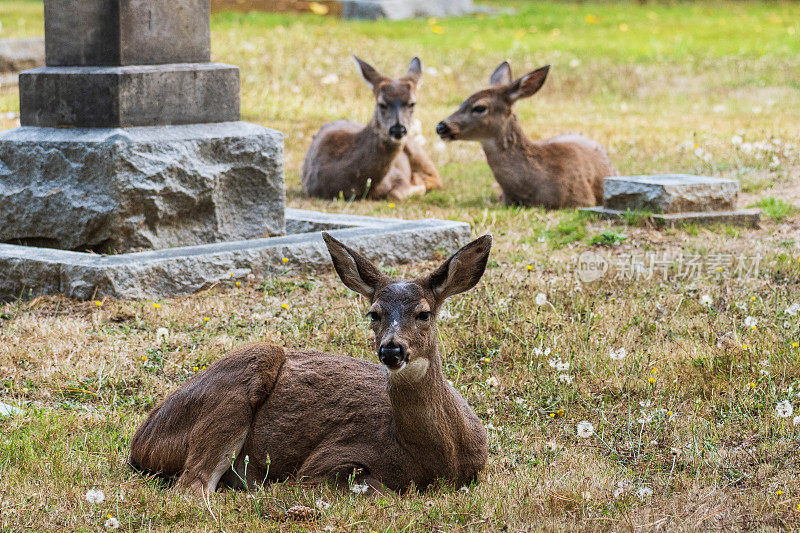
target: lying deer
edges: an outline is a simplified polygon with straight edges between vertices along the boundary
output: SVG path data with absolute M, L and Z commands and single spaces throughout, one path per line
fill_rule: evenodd
M 428 190 L 442 187 L 437 171 L 424 149 L 408 137 L 411 126 L 419 81 L 422 71 L 420 59 L 414 57 L 406 74 L 397 80 L 382 75 L 367 63 L 354 56 L 364 79 L 373 91 L 376 101 L 373 118 L 366 126 L 349 120 L 340 120 L 325 124 L 315 136 L 305 157 L 302 172 L 302 184 L 307 195 L 331 199 L 342 195 L 347 198 L 368 196 L 374 199 L 388 198 L 402 200 L 413 195 L 422 195 Z
M 423 490 L 440 479 L 455 487 L 470 483 L 482 469 L 487 459 L 487 435 L 482 423 L 445 377 L 437 344 L 436 316 L 446 298 L 475 287 L 484 272 L 491 246 L 491 236 L 485 235 L 459 250 L 430 275 L 411 281 L 392 281 L 358 253 L 323 232 L 335 269 L 346 286 L 370 300 L 369 313 L 380 365 L 360 359 L 321 352 L 286 350 L 274 345 L 258 344 L 237 349 L 174 392 L 154 409 L 132 438 L 130 461 L 138 469 L 177 479 L 177 486 L 200 492 L 216 490 L 218 483 L 237 488 L 293 477 L 311 481 L 330 480 L 344 489 L 352 479 L 366 491 L 403 490 L 413 485 Z
M 603 147 L 596 142 L 579 135 L 565 135 L 534 143 L 526 137 L 513 110 L 513 105 L 520 99 L 532 96 L 543 86 L 550 67 L 545 66 L 513 81 L 510 64 L 503 61 L 489 78 L 491 86 L 472 95 L 463 102 L 457 111 L 437 125 L 436 132 L 444 140 L 475 140 L 481 143 L 489 165 L 502 190 L 502 199 L 508 204 L 555 208 L 602 205 L 604 177 L 616 174 Z

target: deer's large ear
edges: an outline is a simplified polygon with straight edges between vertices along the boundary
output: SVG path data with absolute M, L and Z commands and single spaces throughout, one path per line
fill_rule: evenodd
M 455 253 L 428 277 L 428 284 L 439 302 L 450 296 L 469 290 L 477 284 L 485 271 L 492 243 L 492 235 L 484 235 L 465 246 Z
M 353 54 L 353 58 L 359 68 L 363 78 L 373 90 L 383 78 L 383 77 L 376 69 Z
M 332 237 L 326 232 L 322 232 L 322 236 L 330 253 L 335 270 L 345 285 L 352 290 L 366 297 L 371 299 L 378 287 L 387 282 L 387 277 L 380 272 L 375 265 L 358 253 Z
M 546 65 L 526 75 L 510 84 L 507 90 L 509 99 L 513 102 L 523 98 L 530 97 L 541 89 L 547 77 L 551 65 Z
M 411 80 L 414 84 L 418 84 L 422 73 L 422 67 L 420 59 L 418 57 L 414 57 L 411 61 L 407 73 L 405 74 L 405 78 Z
M 511 66 L 508 61 L 503 61 L 494 71 L 490 77 L 490 86 L 509 85 L 513 79 Z

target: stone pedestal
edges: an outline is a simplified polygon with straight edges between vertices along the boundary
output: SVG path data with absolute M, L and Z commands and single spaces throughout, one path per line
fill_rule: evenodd
M 21 128 L 0 134 L 0 243 L 117 253 L 265 237 L 284 234 L 283 136 L 278 132 L 239 121 L 239 72 L 236 66 L 210 63 L 209 0 L 44 0 L 46 66 L 19 74 Z
M 241 122 L 228 122 L 164 127 L 63 129 L 22 127 L 0 134 L 0 234 L 0 241 L 71 250 L 92 250 L 103 253 L 162 248 L 284 234 L 284 181 L 275 178 L 283 175 L 283 138 L 280 132 Z

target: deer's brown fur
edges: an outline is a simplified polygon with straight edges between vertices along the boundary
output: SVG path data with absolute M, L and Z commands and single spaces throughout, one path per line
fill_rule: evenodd
M 376 99 L 376 105 L 372 119 L 366 126 L 349 120 L 341 120 L 325 124 L 314 137 L 304 160 L 302 172 L 302 184 L 307 195 L 331 199 L 339 196 L 361 198 L 365 193 L 372 199 L 388 198 L 400 200 L 412 195 L 422 195 L 428 190 L 441 187 L 441 182 L 437 171 L 424 149 L 409 137 L 422 65 L 417 57 L 413 59 L 407 73 L 399 79 L 388 78 L 360 59 L 355 58 L 365 80 L 372 89 Z
M 502 191 L 505 203 L 556 208 L 599 205 L 603 200 L 603 179 L 616 174 L 605 149 L 599 143 L 579 135 L 565 135 L 534 143 L 524 134 L 512 107 L 518 100 L 535 94 L 545 82 L 549 66 L 534 71 L 512 82 L 511 67 L 504 61 L 490 77 L 491 87 L 477 92 L 465 100 L 456 112 L 438 124 L 437 131 L 443 140 L 476 140 L 481 143 L 489 165 Z
M 370 491 L 407 489 L 412 485 L 422 489 L 440 480 L 457 487 L 476 479 L 487 458 L 486 432 L 477 416 L 445 377 L 436 340 L 436 314 L 447 297 L 474 287 L 484 272 L 492 240 L 487 235 L 462 248 L 429 276 L 411 281 L 392 281 L 358 253 L 328 235 L 324 235 L 336 269 L 345 284 L 368 299 L 380 364 L 329 353 L 287 350 L 263 343 L 233 351 L 166 398 L 146 419 L 131 441 L 131 464 L 142 470 L 177 478 L 177 485 L 200 492 L 216 490 L 218 483 L 236 487 L 292 477 L 315 481 L 329 480 L 346 487 L 349 478 L 367 485 Z

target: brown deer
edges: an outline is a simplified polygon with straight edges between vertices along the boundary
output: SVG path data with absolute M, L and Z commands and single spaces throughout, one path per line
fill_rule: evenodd
M 361 255 L 323 232 L 335 268 L 344 284 L 370 301 L 369 313 L 379 364 L 326 352 L 285 350 L 275 345 L 257 344 L 235 350 L 175 391 L 153 410 L 132 438 L 130 461 L 134 468 L 177 479 L 177 486 L 201 493 L 214 491 L 220 485 L 241 488 L 291 477 L 315 482 L 327 480 L 344 489 L 353 481 L 363 492 L 425 488 L 440 481 L 458 487 L 474 480 L 487 460 L 487 434 L 478 417 L 445 377 L 437 343 L 436 316 L 446 298 L 475 287 L 485 270 L 492 240 L 488 234 L 463 247 L 428 276 L 409 281 L 392 281 Z
M 604 177 L 616 174 L 603 147 L 594 141 L 579 135 L 564 135 L 538 142 L 530 141 L 523 131 L 512 107 L 520 99 L 532 96 L 543 86 L 549 70 L 549 65 L 534 71 L 513 82 L 510 64 L 506 61 L 498 66 L 490 78 L 491 86 L 472 95 L 463 102 L 458 110 L 437 125 L 436 132 L 444 140 L 475 140 L 481 143 L 489 165 L 502 190 L 501 198 L 505 203 L 553 208 L 602 205 Z
M 424 149 L 407 137 L 412 126 L 413 115 L 422 68 L 419 58 L 413 58 L 406 74 L 397 80 L 382 75 L 367 63 L 354 56 L 363 77 L 374 93 L 376 104 L 372 119 L 366 126 L 349 120 L 340 120 L 325 124 L 315 136 L 305 157 L 302 170 L 302 184 L 307 195 L 330 199 L 343 195 L 347 199 L 367 196 L 373 199 L 387 198 L 402 200 L 413 195 L 423 195 L 428 190 L 442 187 L 437 171 Z

